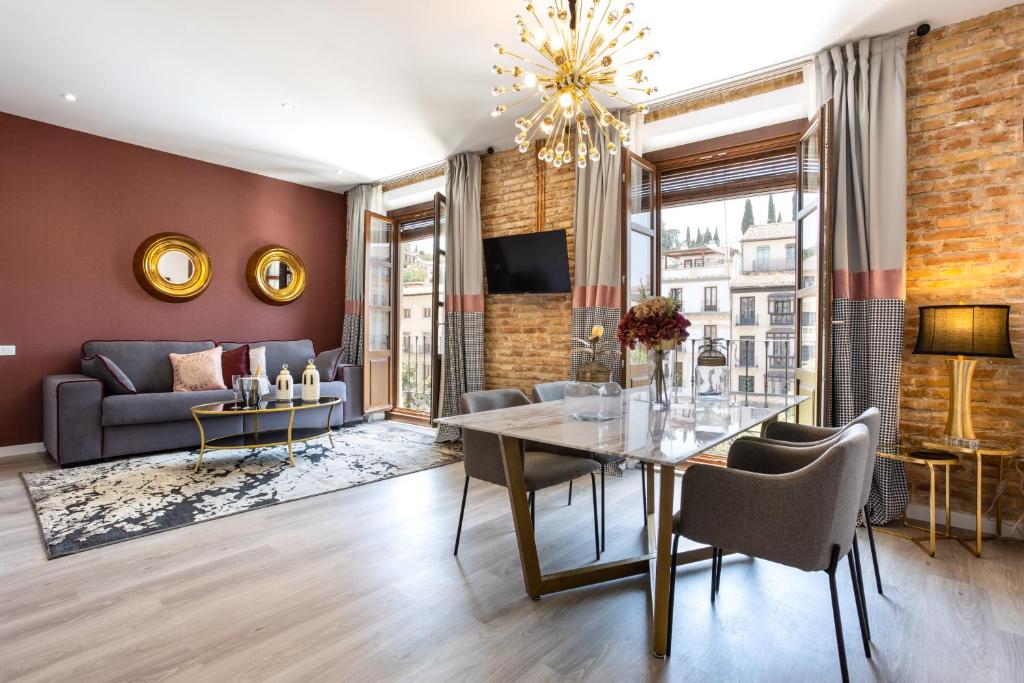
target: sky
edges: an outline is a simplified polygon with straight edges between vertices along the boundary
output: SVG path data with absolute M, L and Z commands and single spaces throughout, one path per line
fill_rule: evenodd
M 691 227 L 692 236 L 696 237 L 698 228 L 703 231 L 709 227 L 713 236 L 717 227 L 723 246 L 727 243 L 737 245 L 742 234 L 741 225 L 746 198 L 742 198 L 662 209 L 662 230 L 675 229 L 680 230 L 680 239 L 685 239 L 687 224 Z M 783 221 L 792 220 L 792 192 L 782 192 L 773 194 L 776 210 L 782 213 Z M 756 224 L 766 223 L 768 210 L 768 195 L 757 195 L 750 197 Z

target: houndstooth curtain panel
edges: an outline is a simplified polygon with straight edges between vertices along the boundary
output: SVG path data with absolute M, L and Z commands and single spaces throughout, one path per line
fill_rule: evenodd
M 440 417 L 461 414 L 460 398 L 465 393 L 484 389 L 484 324 L 483 267 L 480 202 L 481 168 L 479 155 L 470 153 L 453 156 L 446 163 L 446 221 L 445 320 Z M 447 425 L 439 425 L 436 441 L 456 441 L 461 439 L 461 430 Z
M 819 106 L 832 99 L 834 176 L 831 190 L 834 233 L 833 265 L 831 414 L 835 426 L 845 425 L 870 406 L 878 407 L 882 417 L 879 450 L 893 453 L 898 446 L 899 394 L 905 313 L 906 184 L 905 69 L 907 35 L 906 31 L 886 37 L 867 39 L 825 50 L 816 56 Z M 908 489 L 902 464 L 877 457 L 869 504 L 873 523 L 882 524 L 902 516 L 908 501 Z
M 573 224 L 575 251 L 575 272 L 572 307 L 572 338 L 588 339 L 595 324 L 603 326 L 605 332 L 597 345 L 598 360 L 611 368 L 613 381 L 622 382 L 618 343 L 614 335 L 621 316 L 621 243 L 620 239 L 621 203 L 621 154 L 611 154 L 602 147 L 600 160 L 576 171 L 576 199 Z M 575 379 L 579 366 L 590 360 L 586 354 L 572 353 L 570 364 L 571 379 Z M 572 341 L 570 346 L 575 350 L 583 346 L 580 342 Z
M 346 364 L 361 365 L 363 348 L 363 306 L 364 286 L 363 277 L 365 246 L 364 238 L 365 214 L 367 210 L 377 213 L 383 213 L 382 186 L 359 185 L 346 194 L 348 211 L 347 222 L 347 238 L 345 304 L 342 337 L 342 362 Z

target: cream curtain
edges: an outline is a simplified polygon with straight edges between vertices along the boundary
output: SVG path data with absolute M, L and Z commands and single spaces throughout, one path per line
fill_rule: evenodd
M 363 279 L 365 244 L 364 239 L 365 211 L 383 212 L 383 194 L 381 185 L 358 185 L 346 194 L 348 211 L 347 232 L 345 303 L 342 336 L 342 362 L 346 364 L 362 365 L 363 304 L 364 284 Z
M 575 248 L 575 270 L 572 309 L 572 337 L 579 339 L 587 339 L 593 326 L 598 324 L 604 326 L 604 335 L 598 344 L 599 350 L 605 353 L 603 361 L 611 366 L 613 380 L 621 382 L 620 363 L 612 361 L 610 355 L 619 348 L 615 333 L 621 314 L 621 158 L 621 150 L 612 155 L 605 149 L 601 149 L 601 157 L 598 163 L 588 163 L 586 168 L 576 170 L 576 199 L 573 224 Z M 572 354 L 571 359 L 571 372 L 573 380 L 580 364 L 587 359 L 581 354 Z
M 834 179 L 831 223 L 833 227 L 832 376 L 832 416 L 836 425 L 846 424 L 871 405 L 878 408 L 882 416 L 879 450 L 894 450 L 898 443 L 898 407 L 905 311 L 904 265 L 906 238 L 906 51 L 908 34 L 904 31 L 894 35 L 858 41 L 821 52 L 816 58 L 819 106 L 832 99 Z M 890 460 L 877 458 L 869 503 L 873 523 L 881 524 L 900 518 L 908 502 L 907 484 L 902 466 Z
M 484 389 L 484 316 L 482 236 L 480 202 L 481 190 L 481 164 L 479 154 L 466 153 L 450 157 L 446 165 L 445 286 L 445 323 L 440 416 L 460 414 L 460 398 L 465 393 Z M 442 424 L 438 429 L 436 441 L 454 441 L 461 439 L 461 430 Z

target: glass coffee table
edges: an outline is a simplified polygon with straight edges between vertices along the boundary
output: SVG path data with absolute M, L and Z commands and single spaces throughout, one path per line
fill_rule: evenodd
M 200 452 L 193 472 L 198 472 L 205 450 L 252 449 L 286 445 L 290 464 L 294 466 L 292 443 L 307 441 L 328 435 L 332 449 L 334 445 L 331 424 L 334 408 L 342 401 L 335 397 L 322 397 L 317 401 L 304 401 L 300 399 L 290 401 L 262 400 L 257 407 L 239 408 L 240 402 L 228 401 L 197 405 L 190 409 L 200 434 Z M 202 419 L 227 416 L 253 416 L 253 427 L 251 431 L 217 437 L 207 440 Z M 325 428 L 292 427 L 296 412 L 313 409 L 328 408 Z M 259 427 L 259 415 L 288 413 L 288 425 L 286 429 L 274 429 L 261 431 Z

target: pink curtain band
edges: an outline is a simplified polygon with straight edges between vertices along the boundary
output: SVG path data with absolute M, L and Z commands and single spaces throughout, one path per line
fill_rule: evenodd
M 468 313 L 483 312 L 484 308 L 484 299 L 482 294 L 472 294 L 470 295 L 449 295 L 445 297 L 445 306 L 447 312 L 460 313 Z
M 362 315 L 363 309 L 363 301 L 358 301 L 346 300 L 345 303 L 344 311 L 346 315 Z
M 573 291 L 573 307 L 577 308 L 586 307 L 596 307 L 619 308 L 621 304 L 621 287 L 612 285 L 586 285 L 584 286 L 576 286 Z
M 886 299 L 905 299 L 905 274 L 903 269 L 896 269 L 854 272 L 843 269 L 833 271 L 833 299 L 865 300 Z

